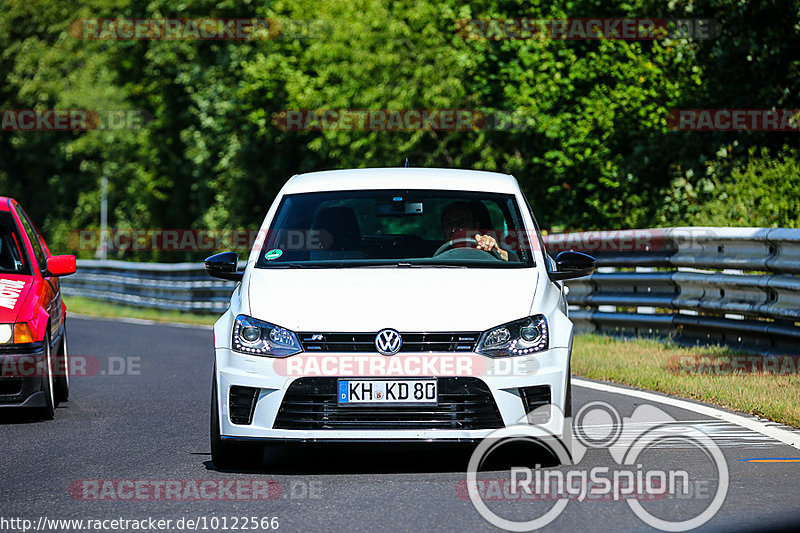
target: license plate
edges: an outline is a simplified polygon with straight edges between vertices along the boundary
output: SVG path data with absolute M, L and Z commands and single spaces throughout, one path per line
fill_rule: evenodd
M 438 401 L 438 384 L 436 379 L 427 379 L 423 380 L 338 380 L 338 405 L 399 405 L 409 404 L 418 405 L 436 405 Z

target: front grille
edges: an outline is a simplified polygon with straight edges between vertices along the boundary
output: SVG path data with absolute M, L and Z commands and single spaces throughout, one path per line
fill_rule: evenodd
M 232 423 L 242 425 L 248 425 L 252 423 L 253 415 L 258 395 L 259 389 L 257 388 L 238 386 L 233 386 L 230 388 L 229 403 L 229 407 L 230 419 Z
M 289 387 L 280 408 L 274 425 L 275 429 L 360 429 L 364 430 L 399 429 L 427 430 L 434 429 L 490 429 L 503 427 L 502 418 L 487 385 L 478 378 L 468 377 L 438 377 L 438 406 L 339 406 L 337 400 L 337 378 L 321 377 L 306 377 L 295 380 Z
M 550 417 L 551 391 L 549 385 L 543 385 L 539 386 L 527 387 L 518 389 L 522 400 L 526 415 L 530 424 L 543 424 L 548 422 Z M 544 409 L 539 409 L 543 406 L 548 406 Z
M 475 344 L 480 334 L 479 332 L 410 333 L 401 333 L 402 341 L 400 352 L 470 352 L 474 350 Z M 311 332 L 298 334 L 304 350 L 310 352 L 377 352 L 375 345 L 375 338 L 377 333 L 316 333 Z
M 34 355 L 43 352 L 44 348 L 44 342 L 31 342 L 29 343 L 23 343 L 7 345 L 0 345 L 0 355 L 8 354 L 11 355 Z

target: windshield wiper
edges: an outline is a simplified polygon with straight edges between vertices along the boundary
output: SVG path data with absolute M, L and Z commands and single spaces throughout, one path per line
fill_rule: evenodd
M 401 262 L 381 263 L 366 263 L 350 262 L 342 263 L 322 264 L 316 263 L 312 264 L 292 262 L 286 263 L 272 263 L 261 268 L 268 268 L 285 269 L 289 268 L 306 269 L 335 268 L 467 268 L 469 265 L 441 263 L 415 263 L 400 261 Z
M 420 266 L 405 262 L 397 262 L 395 263 L 350 263 L 342 264 L 341 267 L 346 268 L 407 268 Z
M 363 266 L 373 268 L 465 268 L 465 265 L 458 265 L 442 263 L 421 263 L 399 262 L 394 263 L 375 264 L 361 265 L 351 265 L 354 266 Z

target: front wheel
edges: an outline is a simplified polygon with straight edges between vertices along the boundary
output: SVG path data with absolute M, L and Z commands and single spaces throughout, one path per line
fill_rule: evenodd
M 252 469 L 261 465 L 265 448 L 261 445 L 236 442 L 226 442 L 221 438 L 219 410 L 215 368 L 214 373 L 214 381 L 212 387 L 212 398 L 210 426 L 211 456 L 215 468 L 222 470 Z
M 571 418 L 573 410 L 572 409 L 572 396 L 571 373 L 567 379 L 566 393 L 564 414 L 565 418 Z
M 67 337 L 66 322 L 63 326 L 60 354 L 56 368 L 58 369 L 57 375 L 54 380 L 54 396 L 56 402 L 63 402 L 68 400 L 69 396 L 69 363 Z
M 44 337 L 44 369 L 41 377 L 42 383 L 42 391 L 45 397 L 45 406 L 38 409 L 38 413 L 41 418 L 45 420 L 52 420 L 54 417 L 54 411 L 56 403 L 54 392 L 53 363 L 50 342 L 49 330 Z

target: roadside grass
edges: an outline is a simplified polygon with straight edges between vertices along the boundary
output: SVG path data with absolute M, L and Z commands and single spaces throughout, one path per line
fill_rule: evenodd
M 716 367 L 708 362 L 714 357 L 747 355 L 722 346 L 687 347 L 652 339 L 622 339 L 593 334 L 576 335 L 573 345 L 572 373 L 587 378 L 623 384 L 639 388 L 662 392 L 681 397 L 694 399 L 769 419 L 789 426 L 800 427 L 800 376 L 795 365 L 786 374 L 725 370 L 715 372 Z M 697 372 L 698 364 L 704 372 Z
M 130 318 L 143 319 L 167 323 L 179 323 L 188 324 L 211 325 L 217 320 L 219 314 L 174 311 L 128 306 L 81 297 L 67 296 L 63 298 L 67 307 L 68 317 L 70 313 L 102 318 Z

